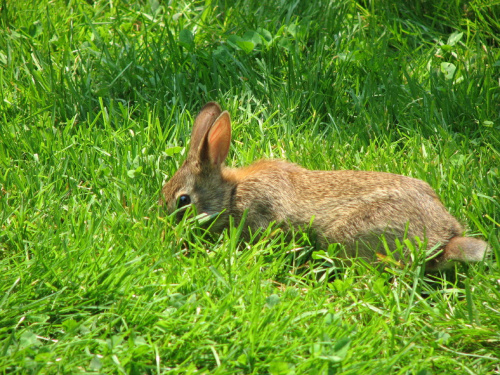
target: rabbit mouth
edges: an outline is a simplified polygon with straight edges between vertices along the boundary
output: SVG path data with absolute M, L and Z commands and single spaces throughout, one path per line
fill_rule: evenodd
M 217 220 L 224 211 L 220 212 L 212 212 L 214 213 L 205 212 L 197 213 L 196 207 L 192 204 L 188 204 L 175 210 L 172 214 L 175 215 L 177 222 L 186 221 L 195 223 L 200 226 L 206 228 L 212 227 L 213 224 L 219 220 Z

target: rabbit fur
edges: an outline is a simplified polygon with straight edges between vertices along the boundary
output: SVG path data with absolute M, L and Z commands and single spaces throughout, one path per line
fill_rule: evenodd
M 169 212 L 177 211 L 178 219 L 184 214 L 183 208 L 190 203 L 195 207 L 197 212 L 209 215 L 219 215 L 209 229 L 218 232 L 229 226 L 229 216 L 238 224 L 247 210 L 244 235 L 269 226 L 273 221 L 285 229 L 310 229 L 316 234 L 317 246 L 325 248 L 330 243 L 341 243 L 344 249 L 339 256 L 345 258 L 362 257 L 372 261 L 376 259 L 376 253 L 385 254 L 385 248 L 381 240 L 382 235 L 389 250 L 394 250 L 396 239 L 427 240 L 427 248 L 440 253 L 426 264 L 426 270 L 431 271 L 448 268 L 455 262 L 475 262 L 483 260 L 488 244 L 482 240 L 462 236 L 463 228 L 445 208 L 431 187 L 424 181 L 390 173 L 346 170 L 334 171 L 312 171 L 284 161 L 261 160 L 245 168 L 228 168 L 223 165 L 229 150 L 231 138 L 231 125 L 229 113 L 214 102 L 209 102 L 202 109 L 196 118 L 192 132 L 190 148 L 186 160 L 176 173 L 163 187 L 162 194 Z

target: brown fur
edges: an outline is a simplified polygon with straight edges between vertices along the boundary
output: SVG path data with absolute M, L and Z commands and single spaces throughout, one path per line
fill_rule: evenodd
M 426 240 L 429 249 L 436 248 L 443 252 L 426 264 L 429 270 L 447 269 L 454 261 L 475 262 L 483 259 L 487 246 L 486 242 L 477 239 L 461 237 L 463 229 L 456 219 L 449 214 L 431 187 L 423 181 L 395 174 L 363 171 L 311 171 L 284 161 L 259 161 L 245 168 L 231 169 L 223 166 L 230 144 L 231 128 L 229 115 L 226 111 L 222 112 L 218 104 L 211 102 L 204 107 L 196 119 L 191 140 L 191 147 L 186 161 L 162 190 L 169 211 L 173 212 L 181 195 L 188 195 L 199 213 L 220 214 L 212 229 L 217 232 L 227 227 L 231 215 L 237 224 L 247 210 L 246 226 L 252 231 L 263 228 L 274 222 L 286 229 L 293 228 L 308 228 L 316 234 L 319 246 L 326 246 L 330 243 L 342 243 L 346 251 L 341 256 L 347 258 L 359 256 L 371 260 L 376 260 L 376 253 L 386 254 L 381 241 L 382 235 L 390 251 L 395 249 L 395 239 Z

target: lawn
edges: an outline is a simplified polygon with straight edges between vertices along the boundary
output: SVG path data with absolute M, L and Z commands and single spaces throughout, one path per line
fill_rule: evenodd
M 0 373 L 37 374 L 392 374 L 500 374 L 500 2 L 489 0 L 446 0 L 404 2 L 359 0 L 111 1 L 6 1 L 0 7 Z M 239 238 L 241 228 L 233 227 L 218 237 L 210 236 L 189 219 L 177 224 L 158 203 L 162 184 L 173 175 L 186 156 L 193 119 L 206 101 L 218 101 L 232 116 L 233 140 L 227 164 L 241 167 L 261 158 L 286 159 L 311 169 L 349 169 L 393 172 L 425 180 L 434 188 L 450 212 L 466 226 L 468 235 L 487 239 L 492 249 L 486 261 L 437 275 L 426 275 L 421 252 L 410 266 L 389 262 L 378 268 L 359 260 L 344 265 L 334 262 L 336 248 L 316 249 L 304 233 L 294 233 L 293 239 L 271 226 L 246 243 Z

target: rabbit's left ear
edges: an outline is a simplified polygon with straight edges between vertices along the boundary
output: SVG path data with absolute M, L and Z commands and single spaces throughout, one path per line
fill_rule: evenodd
M 212 166 L 219 167 L 224 161 L 228 155 L 231 139 L 231 124 L 229 112 L 225 111 L 215 120 L 206 137 L 205 141 L 202 145 L 200 151 L 200 161 L 208 161 Z

